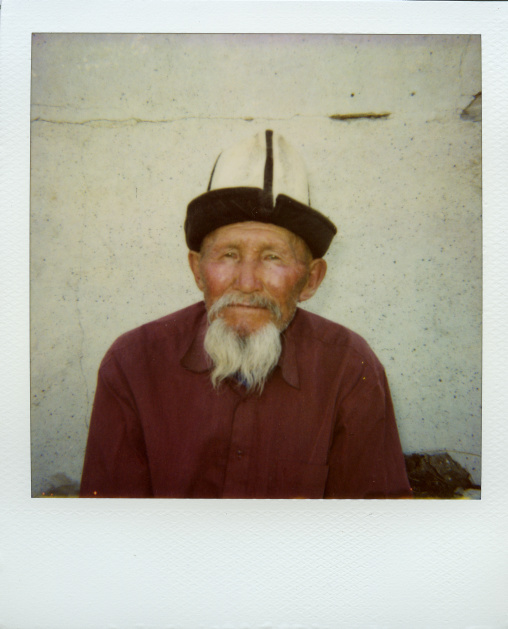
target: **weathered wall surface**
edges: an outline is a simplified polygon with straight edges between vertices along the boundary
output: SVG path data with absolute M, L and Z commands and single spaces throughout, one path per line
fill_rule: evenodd
M 120 333 L 200 299 L 187 266 L 182 226 L 187 202 L 205 190 L 213 163 L 220 150 L 265 128 L 273 128 L 299 147 L 309 169 L 312 204 L 335 222 L 340 231 L 327 256 L 329 271 L 322 289 L 306 307 L 356 330 L 368 340 L 386 367 L 393 395 L 404 452 L 448 451 L 480 481 L 481 384 L 481 128 L 476 116 L 460 116 L 481 89 L 479 36 L 232 36 L 35 34 L 32 61 L 31 210 L 32 475 L 34 496 L 61 484 L 79 482 L 98 365 L 109 345 Z M 366 117 L 361 114 L 390 114 L 383 117 Z

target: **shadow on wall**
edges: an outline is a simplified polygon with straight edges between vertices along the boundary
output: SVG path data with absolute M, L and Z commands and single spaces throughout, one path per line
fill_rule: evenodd
M 415 454 L 405 455 L 406 466 L 410 483 L 413 491 L 414 497 L 418 499 L 433 498 L 449 499 L 458 498 L 468 498 L 479 499 L 480 487 L 472 483 L 471 475 L 447 453 L 427 454 Z M 79 497 L 79 483 L 69 478 L 62 472 L 51 477 L 51 484 L 39 497 Z
M 69 478 L 66 474 L 59 473 L 52 476 L 50 480 L 51 483 L 48 488 L 37 497 L 78 497 L 79 493 L 79 483 Z

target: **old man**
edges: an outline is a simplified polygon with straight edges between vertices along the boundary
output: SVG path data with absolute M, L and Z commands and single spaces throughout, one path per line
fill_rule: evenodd
M 311 207 L 305 170 L 300 156 L 282 137 L 267 130 L 221 154 L 214 165 L 207 192 L 189 203 L 185 225 L 190 267 L 205 300 L 120 336 L 108 351 L 100 367 L 81 485 L 82 497 L 267 498 L 395 498 L 411 496 L 385 371 L 365 340 L 346 328 L 296 307 L 316 293 L 326 274 L 325 254 L 337 230 L 330 220 Z

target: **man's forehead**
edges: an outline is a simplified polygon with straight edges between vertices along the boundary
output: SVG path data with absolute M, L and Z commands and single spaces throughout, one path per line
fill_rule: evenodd
M 285 228 L 274 225 L 270 223 L 265 223 L 254 221 L 245 221 L 224 226 L 215 230 L 205 238 L 203 243 L 204 247 L 231 243 L 253 242 L 261 246 L 265 246 L 271 243 L 292 248 L 299 246 L 305 249 L 305 244 L 303 240 Z

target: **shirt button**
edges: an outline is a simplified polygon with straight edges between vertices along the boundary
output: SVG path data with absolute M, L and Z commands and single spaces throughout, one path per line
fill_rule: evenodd
M 237 450 L 237 458 L 240 459 L 242 458 L 243 452 L 242 450 Z

